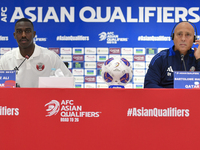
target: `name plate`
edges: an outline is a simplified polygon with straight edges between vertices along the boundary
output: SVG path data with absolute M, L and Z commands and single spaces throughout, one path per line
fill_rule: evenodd
M 74 88 L 74 77 L 39 77 L 39 86 L 37 87 L 42 88 Z
M 0 88 L 15 88 L 16 86 L 16 71 L 14 70 L 0 70 Z
M 196 71 L 195 72 L 185 71 L 174 71 L 174 88 L 177 89 L 188 89 L 199 88 L 200 86 L 200 72 Z

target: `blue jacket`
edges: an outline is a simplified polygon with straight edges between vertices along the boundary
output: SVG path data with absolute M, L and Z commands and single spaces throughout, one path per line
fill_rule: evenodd
M 200 61 L 198 62 L 196 62 L 196 58 L 194 56 L 194 50 L 190 49 L 184 57 L 184 61 L 181 60 L 181 56 L 179 52 L 180 51 L 174 51 L 173 49 L 174 45 L 172 48 L 165 50 L 164 50 L 157 54 L 153 57 L 150 63 L 149 68 L 146 74 L 144 84 L 144 88 L 173 88 L 174 84 L 173 86 L 174 76 L 173 71 L 185 71 L 184 63 L 185 61 L 186 71 L 200 71 Z

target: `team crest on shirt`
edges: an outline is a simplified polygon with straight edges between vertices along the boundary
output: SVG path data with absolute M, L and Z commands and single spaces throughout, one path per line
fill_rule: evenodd
M 37 70 L 40 71 L 44 70 L 45 66 L 43 63 L 38 63 L 36 66 Z

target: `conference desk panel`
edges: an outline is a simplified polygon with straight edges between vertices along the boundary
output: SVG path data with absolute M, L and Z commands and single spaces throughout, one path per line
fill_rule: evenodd
M 184 89 L 81 89 L 47 88 L 19 88 L 11 89 L 1 88 L 0 101 L 0 149 L 4 150 L 17 149 L 23 150 L 68 149 L 72 150 L 75 149 L 99 150 L 106 149 L 154 149 L 182 149 L 196 149 L 199 147 L 200 123 L 200 110 L 199 108 L 200 104 L 199 95 L 200 91 L 197 89 L 188 90 Z

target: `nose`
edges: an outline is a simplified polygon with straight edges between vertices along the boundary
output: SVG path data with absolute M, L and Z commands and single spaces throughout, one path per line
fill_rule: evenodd
M 22 37 L 26 37 L 26 35 L 25 31 L 22 31 Z
M 181 40 L 184 41 L 185 41 L 186 37 L 185 35 L 182 35 Z

